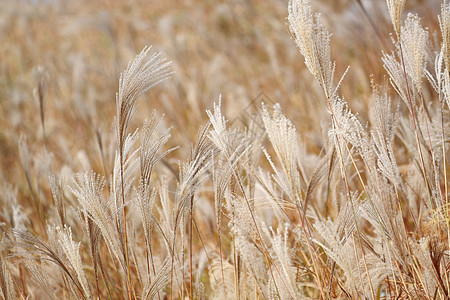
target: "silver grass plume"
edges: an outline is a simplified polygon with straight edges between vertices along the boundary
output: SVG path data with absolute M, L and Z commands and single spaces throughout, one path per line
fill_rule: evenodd
M 128 134 L 123 145 L 122 152 L 118 151 L 116 153 L 111 189 L 112 200 L 111 205 L 112 216 L 114 221 L 111 225 L 115 226 L 115 230 L 118 234 L 120 244 L 125 261 L 125 266 L 128 266 L 128 261 L 126 258 L 128 245 L 127 224 L 126 220 L 127 212 L 126 214 L 127 205 L 130 203 L 127 197 L 132 189 L 139 166 L 139 149 L 134 149 L 134 146 L 138 140 L 139 136 L 138 129 L 132 134 Z
M 66 287 L 72 292 L 74 297 L 78 299 L 86 299 L 84 290 L 82 285 L 80 282 L 77 274 L 70 262 L 65 256 L 64 251 L 58 242 L 54 232 L 55 228 L 48 226 L 47 233 L 49 237 L 49 242 L 46 242 L 39 238 L 27 232 L 12 230 L 16 238 L 16 245 L 25 250 L 24 252 L 20 254 L 28 262 L 38 260 L 40 260 L 51 263 L 58 268 L 54 270 L 59 270 L 64 277 L 63 279 L 66 283 Z M 34 268 L 35 264 L 30 264 L 33 270 L 37 270 L 36 279 L 40 280 L 44 286 L 49 285 L 49 280 L 41 275 L 40 268 Z
M 255 190 L 255 202 L 258 201 L 259 202 L 258 206 L 265 209 L 269 209 L 271 214 L 274 219 L 285 222 L 289 222 L 289 219 L 285 211 L 286 207 L 292 206 L 289 200 L 279 199 L 279 192 L 278 188 L 279 184 L 276 183 L 273 179 L 272 173 L 268 171 L 263 170 L 262 168 L 258 168 L 253 174 L 256 179 Z
M 250 213 L 245 211 L 245 207 L 241 204 L 240 206 L 236 206 L 236 210 L 234 218 L 234 226 L 232 229 L 236 234 L 236 250 L 243 259 L 242 264 L 246 265 L 246 269 L 251 272 L 257 284 L 261 284 L 267 281 L 271 275 L 267 265 L 264 260 L 264 257 L 261 252 L 261 244 L 268 248 L 270 240 L 270 234 L 268 228 L 260 214 L 256 214 L 256 222 L 259 226 L 261 234 L 260 246 L 256 243 L 257 234 L 255 226 L 249 226 L 252 221 Z M 240 219 L 241 214 L 244 216 Z
M 215 208 L 216 216 L 216 222 L 219 229 L 221 225 L 221 210 L 223 205 L 223 201 L 231 183 L 232 178 L 235 174 L 237 166 L 241 161 L 243 156 L 246 154 L 248 148 L 244 148 L 242 144 L 240 145 L 243 147 L 239 147 L 234 150 L 229 157 L 221 152 L 221 155 L 217 158 L 217 162 L 211 166 L 212 170 L 213 181 L 214 187 Z
M 128 134 L 124 142 L 122 153 L 118 151 L 116 153 L 112 179 L 111 192 L 114 198 L 114 204 L 116 208 L 122 208 L 127 202 L 123 203 L 122 195 L 127 196 L 133 185 L 137 170 L 139 169 L 139 149 L 133 149 L 139 138 L 139 133 L 137 129 L 132 134 Z M 118 220 L 119 224 L 122 221 Z
M 293 254 L 293 250 L 290 246 L 288 241 L 289 239 L 289 229 L 286 225 L 282 230 L 279 229 L 276 234 L 272 231 L 272 236 L 270 237 L 272 246 L 271 249 L 273 253 L 272 256 L 277 267 L 280 272 L 274 272 L 274 278 L 277 282 L 276 287 L 277 285 L 280 298 L 283 299 L 300 298 L 301 296 L 297 291 L 294 265 L 292 259 Z M 271 281 L 273 279 L 269 277 Z
M 443 72 L 437 72 L 436 77 L 437 75 L 438 82 L 440 82 L 440 75 L 443 74 L 443 86 L 442 90 L 443 90 L 447 105 L 450 109 L 450 46 L 450 3 L 446 0 L 445 0 L 441 7 L 441 15 L 438 17 L 441 31 L 442 39 L 441 55 L 445 65 Z M 439 66 L 438 70 L 441 71 L 442 67 Z
M 359 171 L 355 166 L 354 157 L 356 151 L 360 155 L 368 169 L 371 172 L 370 168 L 372 160 L 372 156 L 369 139 L 366 129 L 361 123 L 356 115 L 351 110 L 348 106 L 347 102 L 336 95 L 332 104 L 333 114 L 333 127 L 328 131 L 328 135 L 331 141 L 335 144 L 335 148 L 340 161 L 341 173 L 343 177 L 346 177 L 345 172 L 347 166 L 353 164 L 358 175 Z M 350 149 L 349 144 L 352 146 Z M 361 183 L 363 183 L 360 178 Z
M 56 230 L 59 238 L 59 242 L 64 251 L 69 262 L 76 274 L 84 292 L 85 299 L 91 299 L 92 297 L 90 290 L 90 288 L 83 269 L 83 264 L 81 260 L 80 251 L 80 246 L 81 242 L 76 243 L 72 238 L 72 231 L 70 227 L 64 226 L 64 228 L 57 227 Z
M 267 134 L 278 158 L 282 166 L 283 174 L 278 171 L 276 167 L 272 164 L 273 168 L 276 173 L 276 178 L 277 182 L 285 191 L 294 205 L 299 205 L 301 198 L 301 182 L 298 169 L 296 129 L 290 121 L 282 114 L 280 105 L 274 105 L 272 115 L 269 114 L 267 107 L 263 104 L 262 109 L 262 117 Z
M 449 69 L 446 68 L 444 74 L 444 78 L 443 82 L 444 82 L 443 90 L 445 99 L 446 99 L 447 107 L 450 108 L 450 74 Z
M 405 65 L 406 71 L 415 87 L 418 92 L 421 93 L 422 87 L 422 81 L 425 73 L 427 58 L 427 51 L 428 31 L 421 26 L 419 17 L 414 14 L 408 14 L 405 24 L 402 28 L 402 33 L 401 38 L 402 48 L 405 60 Z
M 441 14 L 438 18 L 442 36 L 442 48 L 444 56 L 444 60 L 447 70 L 446 72 L 448 73 L 450 69 L 450 4 L 448 0 L 444 0 L 442 5 L 441 8 Z
M 172 73 L 170 68 L 171 62 L 161 57 L 161 53 L 151 53 L 151 47 L 145 47 L 136 57 L 133 61 L 129 63 L 127 68 L 121 75 L 119 81 L 119 90 L 116 96 L 117 116 L 117 131 L 119 142 L 119 147 L 122 152 L 126 137 L 128 125 L 136 108 L 135 105 L 137 99 L 151 88 L 168 78 Z
M 384 53 L 382 58 L 383 66 L 387 72 L 389 76 L 389 81 L 394 89 L 408 108 L 411 114 L 415 113 L 410 109 L 412 109 L 410 104 L 408 95 L 409 93 L 407 86 L 403 69 L 400 58 L 401 53 L 399 48 L 397 44 L 397 51 L 390 54 Z M 415 107 L 416 100 L 415 97 L 411 97 L 412 106 Z
M 174 234 L 173 230 L 174 226 L 174 217 L 172 207 L 172 200 L 169 195 L 169 182 L 166 176 L 162 176 L 160 180 L 159 189 L 159 199 L 160 205 L 156 206 L 157 211 L 160 216 L 159 221 L 159 225 L 167 251 L 170 253 L 171 251 L 171 242 L 174 238 Z
M 102 260 L 100 256 L 99 249 L 101 239 L 101 233 L 99 228 L 87 214 L 81 212 L 81 216 L 84 220 L 84 230 L 86 235 L 88 239 L 88 243 L 89 251 L 92 261 L 92 265 L 94 270 L 94 274 L 96 282 L 97 290 L 99 290 L 98 284 L 99 278 L 98 267 L 103 272 Z M 109 293 L 110 293 L 108 285 L 105 286 Z
M 443 58 L 444 54 L 443 53 L 444 48 L 440 48 L 442 49 L 437 53 L 435 58 L 434 59 L 434 73 L 430 70 L 425 70 L 426 76 L 435 92 L 438 94 L 442 102 L 442 96 L 441 91 L 443 79 L 443 69 L 445 69 Z
M 99 228 L 103 237 L 107 243 L 110 253 L 121 263 L 121 259 L 122 249 L 120 245 L 118 234 L 113 225 L 117 212 L 111 205 L 111 199 L 106 200 L 102 198 L 102 194 L 105 183 L 104 178 L 92 172 L 86 172 L 75 175 L 74 184 L 71 188 L 72 193 L 76 196 L 81 207 L 82 212 L 88 216 Z
M 255 238 L 256 234 L 254 233 L 245 232 L 254 227 L 249 225 L 251 221 L 250 216 L 247 216 L 245 221 L 239 217 L 241 213 L 244 214 L 249 210 L 242 206 L 233 214 L 234 220 L 232 220 L 233 224 L 232 230 L 234 238 L 234 242 L 237 260 L 233 262 L 238 267 L 236 271 L 241 279 L 238 283 L 236 296 L 245 292 L 240 285 L 247 279 L 247 274 L 251 279 L 252 283 L 257 287 L 260 292 L 264 295 L 268 279 L 270 275 L 268 268 L 261 253 L 261 249 L 256 245 Z
M 432 86 L 434 90 L 438 95 L 443 107 L 447 104 L 448 108 L 450 108 L 450 75 L 448 69 L 445 65 L 444 59 L 445 53 L 444 45 L 442 45 L 441 49 L 438 53 L 435 58 L 434 67 L 434 74 L 427 70 L 426 73 L 428 79 Z
M 183 215 L 186 210 L 189 211 L 192 207 L 190 201 L 195 195 L 203 181 L 208 175 L 207 171 L 213 162 L 212 161 L 212 154 L 214 146 L 207 138 L 207 133 L 210 126 L 206 126 L 204 129 L 200 130 L 195 144 L 191 152 L 191 157 L 188 162 L 182 163 L 179 174 L 179 180 L 176 193 L 176 214 L 177 218 L 182 215 Z
M 371 134 L 377 159 L 378 170 L 398 188 L 401 182 L 400 174 L 394 153 L 394 140 L 398 123 L 399 114 L 397 112 L 393 113 L 391 111 L 391 100 L 387 93 L 382 93 L 375 87 L 373 92 L 370 113 L 370 119 L 372 123 L 372 127 Z
M 150 185 L 151 177 L 153 169 L 156 163 L 162 159 L 169 153 L 175 149 L 175 148 L 162 152 L 160 151 L 163 147 L 168 141 L 171 136 L 170 133 L 171 128 L 170 128 L 155 136 L 157 128 L 161 121 L 164 116 L 163 116 L 158 120 L 155 119 L 155 113 L 153 113 L 150 121 L 144 123 L 144 124 L 141 136 L 141 144 L 139 153 L 140 161 L 140 178 L 142 187 L 144 188 Z
M 291 0 L 288 7 L 289 15 L 288 14 L 289 28 L 301 53 L 305 59 L 305 63 L 308 68 L 322 87 L 328 99 L 332 98 L 335 92 L 333 83 L 335 68 L 335 64 L 331 61 L 330 48 L 330 41 L 331 35 L 319 21 L 319 15 L 313 16 L 311 12 L 311 5 L 310 0 Z
M 229 136 L 226 125 L 227 121 L 222 113 L 221 98 L 219 98 L 219 102 L 216 106 L 216 103 L 213 104 L 213 113 L 209 110 L 206 111 L 213 129 L 210 133 L 209 137 L 218 149 L 224 153 L 227 153 L 229 145 Z
M 171 258 L 167 257 L 162 264 L 155 276 L 153 276 L 151 281 L 144 287 L 142 294 L 141 299 L 155 299 L 158 293 L 163 290 L 163 288 L 169 283 L 171 276 L 170 259 Z
M 325 222 L 317 222 L 313 225 L 318 234 L 321 236 L 323 241 L 315 240 L 316 243 L 323 248 L 329 258 L 332 260 L 343 270 L 346 277 L 346 284 L 352 289 L 357 290 L 358 282 L 358 275 L 361 275 L 361 270 L 357 273 L 354 272 L 354 266 L 356 259 L 354 251 L 353 243 L 341 238 L 337 228 L 338 226 L 337 221 L 333 223 L 330 219 Z
M 66 222 L 66 217 L 65 206 L 63 200 L 63 181 L 56 178 L 55 174 L 50 174 L 49 177 L 50 188 L 51 188 L 53 199 L 56 207 L 56 211 L 59 219 L 60 225 L 61 226 L 62 226 L 67 223 Z
M 153 225 L 154 220 L 153 211 L 156 199 L 157 188 L 151 186 L 151 182 L 153 169 L 156 163 L 160 161 L 166 155 L 174 149 L 170 149 L 164 152 L 160 151 L 167 142 L 170 137 L 170 128 L 158 135 L 154 134 L 157 128 L 163 117 L 156 121 L 155 113 L 154 111 L 149 122 L 144 122 L 143 131 L 141 137 L 141 145 L 139 149 L 140 167 L 140 177 L 138 199 L 138 207 L 139 207 L 142 220 L 142 224 L 145 236 L 145 240 L 150 257 L 153 262 L 151 245 Z
M 221 225 L 221 211 L 225 194 L 230 185 L 232 178 L 236 173 L 237 166 L 241 161 L 241 160 L 251 147 L 249 142 L 245 138 L 240 139 L 239 134 L 235 133 L 227 129 L 226 125 L 227 121 L 222 113 L 221 103 L 221 99 L 219 99 L 219 105 L 213 104 L 213 112 L 207 110 L 212 128 L 209 133 L 209 138 L 218 150 L 219 155 L 218 155 L 216 163 L 212 164 L 213 181 L 215 193 L 214 194 L 215 200 L 216 222 L 219 229 Z
M 398 40 L 400 39 L 401 25 L 402 14 L 403 12 L 406 0 L 386 0 L 388 9 L 394 29 L 395 32 Z

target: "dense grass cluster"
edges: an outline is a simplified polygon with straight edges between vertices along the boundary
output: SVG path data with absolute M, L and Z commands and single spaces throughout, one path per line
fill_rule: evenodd
M 449 200 L 450 150 L 450 3 L 444 1 L 439 8 L 423 4 L 416 13 L 407 13 L 415 1 L 312 1 L 308 0 L 231 2 L 187 1 L 179 4 L 115 1 L 108 5 L 88 1 L 83 5 L 57 0 L 38 5 L 26 2 L 0 3 L 0 34 L 6 42 L 0 46 L 0 190 L 0 291 L 4 299 L 446 299 L 450 298 L 450 205 Z M 144 46 L 150 39 L 160 50 Z M 322 18 L 312 12 L 318 9 L 326 12 Z M 337 33 L 332 39 L 331 25 Z

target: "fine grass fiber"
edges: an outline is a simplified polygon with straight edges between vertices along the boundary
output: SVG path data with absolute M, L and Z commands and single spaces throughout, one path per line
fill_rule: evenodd
M 0 1 L 0 121 L 0 293 L 3 299 L 449 299 L 450 293 L 450 2 L 410 0 L 284 1 L 110 1 L 53 1 L 39 3 L 24 1 Z

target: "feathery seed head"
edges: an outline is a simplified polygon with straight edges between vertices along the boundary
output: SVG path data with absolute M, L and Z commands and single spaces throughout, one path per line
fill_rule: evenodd
M 402 29 L 401 41 L 405 58 L 405 67 L 408 74 L 411 78 L 417 90 L 420 92 L 422 88 L 422 81 L 426 65 L 427 52 L 426 45 L 428 38 L 428 31 L 421 26 L 419 17 L 413 14 L 409 14 Z
M 446 67 L 450 69 L 450 4 L 448 1 L 444 1 L 444 2 L 441 7 L 441 14 L 442 15 L 438 16 L 442 37 L 442 48 L 444 52 L 444 59 Z
M 331 97 L 333 93 L 333 81 L 335 68 L 334 64 L 331 60 L 330 49 L 330 44 L 331 35 L 319 21 L 319 15 L 312 16 L 310 0 L 291 0 L 288 7 L 289 13 L 288 18 L 290 30 L 301 53 L 304 56 L 306 65 L 315 78 L 323 88 L 327 98 Z
M 126 136 L 127 128 L 131 118 L 135 110 L 135 103 L 140 96 L 169 77 L 172 73 L 170 67 L 172 63 L 161 57 L 161 53 L 151 53 L 151 47 L 145 47 L 128 66 L 126 70 L 121 74 L 119 82 L 119 90 L 116 96 L 117 114 L 117 119 L 118 125 L 117 130 L 120 146 L 122 149 Z
M 81 242 L 77 242 L 73 241 L 72 236 L 72 231 L 71 227 L 64 226 L 64 228 L 57 227 L 56 230 L 58 235 L 58 239 L 61 246 L 63 248 L 67 258 L 73 268 L 83 289 L 84 295 L 87 299 L 91 299 L 91 294 L 88 282 L 83 269 L 83 265 L 80 254 L 80 246 Z
M 391 16 L 392 23 L 394 27 L 394 30 L 396 34 L 398 39 L 400 38 L 401 26 L 401 20 L 406 0 L 386 0 L 390 16 Z

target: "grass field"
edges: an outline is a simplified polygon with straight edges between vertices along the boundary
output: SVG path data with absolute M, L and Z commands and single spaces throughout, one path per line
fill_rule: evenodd
M 385 0 L 151 1 L 71 1 L 0 1 L 0 289 L 3 299 L 446 299 L 450 298 L 450 211 L 448 181 L 450 177 L 450 3 L 431 0 Z

